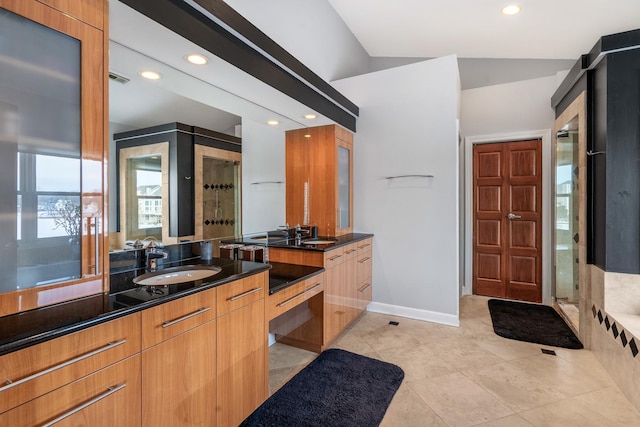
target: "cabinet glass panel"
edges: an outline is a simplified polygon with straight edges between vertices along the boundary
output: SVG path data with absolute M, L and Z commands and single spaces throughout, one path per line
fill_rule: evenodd
M 80 245 L 81 224 L 80 191 L 81 175 L 80 42 L 67 36 L 0 8 L 0 278 L 0 292 L 8 292 L 77 278 L 81 276 Z
M 350 150 L 340 146 L 338 148 L 338 159 L 339 199 L 338 222 L 338 228 L 346 228 L 350 227 L 349 219 L 350 217 L 349 213 L 350 199 L 350 172 L 349 168 L 350 162 Z

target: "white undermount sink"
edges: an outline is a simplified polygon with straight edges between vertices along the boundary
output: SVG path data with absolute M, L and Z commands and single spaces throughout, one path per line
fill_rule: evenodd
M 221 271 L 221 267 L 211 266 L 196 266 L 185 266 L 169 268 L 141 275 L 134 278 L 133 282 L 139 286 L 163 286 L 172 285 L 206 279 L 217 274 Z

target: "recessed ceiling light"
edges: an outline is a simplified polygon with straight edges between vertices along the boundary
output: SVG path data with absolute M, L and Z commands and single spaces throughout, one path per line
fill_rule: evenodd
M 273 126 L 275 126 L 279 124 L 279 121 L 275 120 L 271 120 L 267 121 L 267 124 Z
M 160 74 L 154 71 L 146 70 L 139 73 L 140 76 L 146 79 L 153 80 L 157 80 L 161 78 Z
M 515 5 L 509 5 L 503 8 L 502 8 L 501 12 L 505 15 L 514 15 L 520 13 L 521 9 L 519 6 Z
M 317 116 L 314 114 L 308 113 L 310 114 L 305 114 L 304 117 L 306 119 L 315 119 Z
M 196 65 L 204 65 L 208 63 L 208 58 L 200 54 L 190 54 L 185 57 L 185 59 L 190 63 Z

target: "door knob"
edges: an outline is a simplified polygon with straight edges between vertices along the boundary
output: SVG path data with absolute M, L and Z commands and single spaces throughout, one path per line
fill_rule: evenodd
M 515 219 L 519 219 L 523 217 L 520 215 L 516 215 L 512 213 L 509 213 L 507 216 L 507 218 L 511 220 Z

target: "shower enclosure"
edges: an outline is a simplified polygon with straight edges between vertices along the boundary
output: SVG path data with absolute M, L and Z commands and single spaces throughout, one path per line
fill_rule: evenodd
M 595 153 L 586 151 L 585 98 L 583 93 L 559 115 L 555 123 L 555 155 L 554 174 L 555 178 L 554 253 L 554 279 L 553 298 L 558 307 L 576 330 L 579 331 L 580 318 L 585 316 L 586 310 L 578 310 L 579 304 L 584 303 L 585 295 L 588 290 L 586 279 L 586 194 L 587 180 L 586 176 L 587 158 Z

